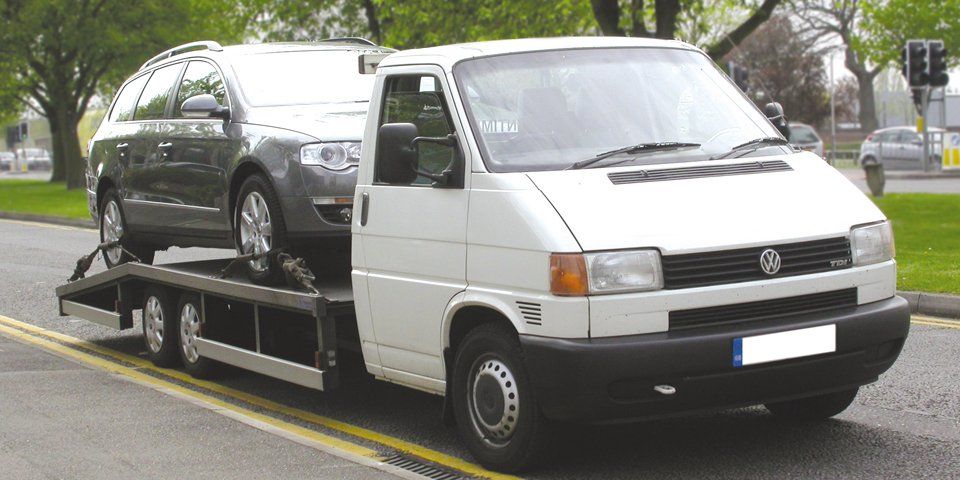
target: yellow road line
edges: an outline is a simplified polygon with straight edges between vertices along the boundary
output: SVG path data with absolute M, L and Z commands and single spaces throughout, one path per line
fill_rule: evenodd
M 86 232 L 97 232 L 96 228 L 92 226 L 88 228 L 84 227 L 76 227 L 64 225 L 23 220 L 0 218 L 0 221 L 38 227 L 44 227 L 64 230 Z
M 186 383 L 278 413 L 333 430 L 409 453 L 439 465 L 449 467 L 471 475 L 493 479 L 512 479 L 517 477 L 493 472 L 459 458 L 390 436 L 320 415 L 291 407 L 213 382 L 193 378 L 187 374 L 177 370 L 157 367 L 147 360 L 110 349 L 86 341 L 45 329 L 0 315 L 0 324 L 4 324 L 56 340 L 65 344 L 84 349 L 133 365 L 139 369 L 152 371 L 177 380 Z
M 5 325 L 0 325 L 0 333 L 23 342 L 55 353 L 82 363 L 111 373 L 120 375 L 162 390 L 172 391 L 181 396 L 200 401 L 270 426 L 275 427 L 337 450 L 360 457 L 377 460 L 381 460 L 378 453 L 372 449 L 331 436 L 243 408 L 216 398 L 169 382 L 138 371 L 133 368 L 121 365 L 80 351 Z
M 960 329 L 960 321 L 921 316 L 919 315 L 914 315 L 911 319 L 912 323 L 921 325 L 955 329 Z

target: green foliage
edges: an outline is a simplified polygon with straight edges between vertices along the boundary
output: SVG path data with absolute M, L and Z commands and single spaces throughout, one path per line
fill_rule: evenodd
M 894 228 L 898 266 L 898 288 L 904 290 L 960 294 L 960 195 L 912 194 L 889 194 L 874 201 L 891 221 Z
M 0 211 L 73 218 L 90 220 L 90 215 L 87 208 L 86 194 L 84 190 L 66 190 L 64 183 L 50 183 L 38 180 L 30 180 L 8 179 L 0 181 Z
M 864 19 L 861 25 L 863 32 L 861 36 L 855 39 L 854 47 L 876 65 L 885 66 L 900 62 L 900 51 L 908 39 L 943 39 L 950 53 L 948 59 L 951 65 L 958 65 L 957 52 L 960 48 L 960 0 L 927 0 L 920 2 L 913 0 L 863 0 L 862 5 Z
M 526 37 L 544 37 L 582 34 L 592 30 L 594 25 L 589 2 L 585 0 L 563 0 L 552 2 L 545 2 L 534 0 L 516 0 L 508 2 L 497 0 L 451 1 L 421 0 L 376 0 L 384 33 L 383 43 L 388 46 L 403 49 L 470 41 L 477 41 Z
M 255 36 L 266 41 L 306 41 L 345 36 L 372 37 L 364 7 L 373 0 L 240 0 L 241 11 L 250 19 L 250 25 Z

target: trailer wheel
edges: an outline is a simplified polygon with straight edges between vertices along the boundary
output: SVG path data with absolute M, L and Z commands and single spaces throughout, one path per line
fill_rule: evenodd
M 155 249 L 147 246 L 135 243 L 129 240 L 129 235 L 124 236 L 127 227 L 125 215 L 122 209 L 120 199 L 115 189 L 111 188 L 105 192 L 99 211 L 100 215 L 99 230 L 101 243 L 108 241 L 120 240 L 124 248 L 138 257 L 144 264 L 152 264 L 155 256 Z M 132 257 L 119 247 L 104 250 L 103 257 L 107 268 L 112 268 L 131 261 Z
M 211 378 L 216 375 L 219 365 L 216 361 L 200 356 L 196 340 L 201 337 L 201 319 L 200 296 L 190 293 L 181 294 L 178 310 L 179 354 L 186 371 L 194 377 L 199 378 Z
M 515 334 L 496 324 L 485 324 L 474 329 L 466 335 L 456 353 L 452 389 L 454 411 L 458 432 L 472 454 L 482 465 L 493 470 L 508 472 L 518 472 L 532 467 L 543 460 L 549 450 L 553 424 L 542 415 L 524 364 L 521 347 Z
M 821 395 L 782 402 L 771 403 L 764 405 L 771 413 L 780 418 L 791 420 L 823 420 L 834 416 L 842 412 L 851 405 L 858 392 L 858 387 L 853 389 Z
M 177 327 L 178 323 L 176 313 L 172 308 L 167 291 L 157 286 L 149 286 L 144 293 L 144 303 L 142 311 L 142 325 L 145 344 L 148 357 L 155 365 L 162 367 L 173 367 L 180 361 L 178 354 Z

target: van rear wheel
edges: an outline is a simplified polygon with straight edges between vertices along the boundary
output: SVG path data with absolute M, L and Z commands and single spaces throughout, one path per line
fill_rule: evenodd
M 522 359 L 522 350 L 516 335 L 505 328 L 494 324 L 484 324 L 468 333 L 457 350 L 454 363 L 452 399 L 458 432 L 472 454 L 485 467 L 502 472 L 518 472 L 532 467 L 541 462 L 549 451 L 552 423 L 542 415 Z
M 156 365 L 160 367 L 172 367 L 179 363 L 177 333 L 177 318 L 169 299 L 169 294 L 165 289 L 155 286 L 149 286 L 144 293 L 144 302 L 142 312 L 142 326 L 146 350 L 149 359 Z
M 213 360 L 200 356 L 197 341 L 201 336 L 202 315 L 200 299 L 198 295 L 190 293 L 186 293 L 181 296 L 178 309 L 178 338 L 179 354 L 185 369 L 192 377 L 204 379 L 215 377 L 219 370 L 220 364 Z

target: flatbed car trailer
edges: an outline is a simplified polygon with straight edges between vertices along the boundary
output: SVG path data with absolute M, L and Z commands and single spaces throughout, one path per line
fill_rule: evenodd
M 165 298 L 176 300 L 186 295 L 199 297 L 200 334 L 196 340 L 197 352 L 202 357 L 322 391 L 332 390 L 339 385 L 338 347 L 359 350 L 355 324 L 353 296 L 349 275 L 313 282 L 319 295 L 280 287 L 267 287 L 251 284 L 241 273 L 232 278 L 218 278 L 231 259 L 224 259 L 155 265 L 128 263 L 58 287 L 56 291 L 61 316 L 71 315 L 118 330 L 133 328 L 133 312 L 144 307 L 144 292 L 150 287 L 160 287 L 170 294 Z M 344 337 L 338 342 L 338 320 Z

